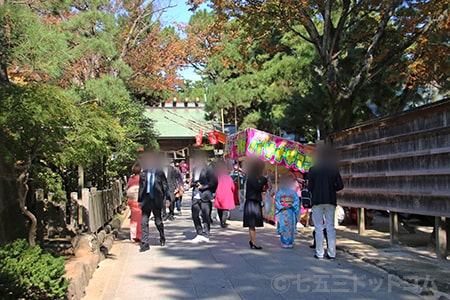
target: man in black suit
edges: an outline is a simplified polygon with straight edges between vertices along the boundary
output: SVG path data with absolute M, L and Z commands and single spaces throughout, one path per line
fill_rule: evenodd
M 214 171 L 208 164 L 207 156 L 199 156 L 195 158 L 191 186 L 193 187 L 192 210 L 192 216 L 197 234 L 197 236 L 191 241 L 194 243 L 204 243 L 209 241 L 211 218 L 212 201 L 214 197 L 214 193 L 217 187 L 218 181 Z M 200 214 L 201 212 L 204 226 L 201 225 Z
M 165 208 L 165 200 L 168 199 L 168 186 L 167 179 L 163 171 L 155 167 L 156 166 L 154 154 L 147 153 L 142 157 L 144 169 L 140 175 L 138 202 L 142 211 L 142 234 L 140 251 L 143 252 L 149 250 L 149 228 L 148 224 L 150 215 L 153 212 L 155 224 L 160 234 L 160 245 L 164 247 L 165 243 L 164 227 L 162 219 L 162 209 Z

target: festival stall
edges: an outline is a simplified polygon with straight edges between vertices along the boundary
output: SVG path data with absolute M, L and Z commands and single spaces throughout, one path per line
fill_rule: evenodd
M 246 158 L 257 158 L 263 161 L 267 164 L 267 168 L 273 175 L 271 179 L 273 184 L 268 192 L 266 192 L 267 199 L 265 202 L 264 216 L 267 221 L 276 222 L 275 217 L 274 198 L 278 188 L 278 177 L 279 173 L 292 172 L 299 177 L 303 174 L 307 173 L 312 164 L 312 157 L 315 147 L 312 145 L 305 145 L 254 129 L 247 129 L 227 137 L 224 153 L 224 157 L 244 162 Z

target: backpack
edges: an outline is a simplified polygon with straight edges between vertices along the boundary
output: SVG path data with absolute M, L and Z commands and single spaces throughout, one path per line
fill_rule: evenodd
M 312 200 L 312 195 L 310 191 L 306 188 L 301 191 L 301 200 L 302 206 L 306 209 L 312 208 L 313 205 Z

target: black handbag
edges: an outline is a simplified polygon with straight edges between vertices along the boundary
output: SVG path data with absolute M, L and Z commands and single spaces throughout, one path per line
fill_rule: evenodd
M 312 196 L 311 192 L 307 189 L 306 188 L 301 191 L 301 201 L 302 205 L 305 209 L 309 209 L 312 208 L 313 205 L 312 200 Z

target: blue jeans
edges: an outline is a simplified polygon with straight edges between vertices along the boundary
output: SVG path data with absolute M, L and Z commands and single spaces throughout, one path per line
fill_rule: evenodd
M 175 203 L 177 211 L 180 212 L 181 210 L 181 205 L 182 197 L 179 197 L 175 199 Z
M 316 255 L 321 258 L 324 257 L 324 228 L 326 228 L 328 240 L 327 245 L 327 252 L 330 257 L 336 257 L 336 242 L 335 219 L 335 214 L 336 206 L 331 204 L 321 204 L 317 205 L 314 205 L 312 209 L 312 216 L 315 228 Z M 323 223 L 325 219 L 325 225 Z

